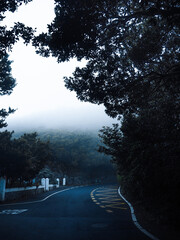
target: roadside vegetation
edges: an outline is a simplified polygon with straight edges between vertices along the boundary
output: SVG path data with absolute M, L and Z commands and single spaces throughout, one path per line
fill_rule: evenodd
M 72 77 L 65 77 L 65 86 L 71 91 L 75 91 L 79 100 L 98 104 L 104 104 L 108 115 L 119 120 L 119 124 L 115 124 L 111 127 L 103 127 L 100 131 L 100 136 L 103 144 L 98 150 L 110 156 L 116 165 L 123 191 L 133 202 L 138 203 L 153 214 L 155 223 L 169 224 L 177 228 L 178 218 L 177 209 L 179 208 L 180 166 L 179 160 L 180 156 L 180 123 L 179 119 L 180 107 L 180 95 L 179 32 L 180 13 L 179 0 L 152 0 L 148 1 L 130 0 L 126 1 L 114 0 L 101 0 L 97 1 L 89 0 L 55 0 L 55 18 L 48 28 L 48 32 L 35 37 L 33 29 L 27 27 L 20 23 L 16 23 L 10 32 L 4 27 L 0 27 L 1 47 L 1 62 L 7 57 L 6 52 L 21 36 L 27 44 L 31 41 L 37 53 L 44 57 L 54 56 L 59 63 L 75 58 L 79 60 L 86 59 L 88 64 L 84 67 L 76 69 Z M 14 1 L 13 7 L 9 5 L 9 1 L 3 1 L 4 5 L 0 5 L 1 9 L 0 19 L 6 10 L 14 11 L 17 5 L 24 1 Z M 6 81 L 4 75 L 0 83 L 1 85 L 3 80 L 9 90 L 4 90 L 4 85 L 0 88 L 1 94 L 10 94 L 14 85 L 14 80 Z M 2 122 L 11 111 L 1 110 Z M 76 168 L 76 146 L 72 162 L 72 167 Z M 61 143 L 60 156 L 63 156 L 66 145 Z

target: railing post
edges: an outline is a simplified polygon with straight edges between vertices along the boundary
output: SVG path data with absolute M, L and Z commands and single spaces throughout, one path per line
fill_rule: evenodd
M 41 180 L 41 184 L 44 188 L 44 192 L 45 190 L 45 178 L 42 178 Z
M 45 181 L 45 191 L 49 191 L 49 178 L 46 178 Z
M 59 188 L 60 184 L 60 182 L 59 178 L 56 179 L 57 181 L 56 187 Z
M 4 201 L 5 199 L 5 195 L 6 183 L 6 179 L 2 177 L 0 177 L 0 201 Z
M 63 186 L 67 185 L 66 184 L 66 178 L 63 178 Z

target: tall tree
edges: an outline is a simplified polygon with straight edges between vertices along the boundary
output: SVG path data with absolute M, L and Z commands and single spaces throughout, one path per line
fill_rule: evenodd
M 52 161 L 52 156 L 49 144 L 49 142 L 44 142 L 39 139 L 36 133 L 29 134 L 25 134 L 18 138 L 12 139 L 13 132 L 3 131 L 5 132 L 0 132 L 0 176 L 6 176 L 10 180 L 18 181 L 23 182 L 24 180 L 28 181 L 33 179 L 45 165 L 50 161 Z
M 12 91 L 15 86 L 15 82 L 16 82 L 14 78 L 12 77 L 11 72 L 11 61 L 8 60 L 8 56 L 7 54 L 1 59 L 0 60 L 0 96 L 4 95 L 8 95 L 12 93 Z M 14 112 L 15 111 L 10 108 L 9 109 L 7 112 L 5 109 L 0 109 L 0 128 L 7 126 L 6 122 L 5 124 L 5 119 L 9 114 Z
M 104 104 L 108 115 L 122 119 L 122 128 L 115 125 L 111 128 L 104 128 L 101 132 L 101 136 L 105 145 L 100 150 L 112 156 L 118 167 L 119 171 L 123 176 L 122 185 L 143 204 L 145 199 L 150 199 L 161 210 L 161 214 L 170 219 L 175 219 L 175 211 L 171 211 L 168 202 L 169 196 L 176 196 L 180 180 L 178 174 L 180 168 L 178 159 L 180 155 L 179 148 L 180 123 L 179 119 L 180 105 L 180 87 L 179 83 L 180 75 L 179 53 L 180 13 L 179 0 L 152 0 L 148 1 L 132 0 L 100 0 L 96 1 L 90 0 L 55 0 L 56 7 L 55 11 L 56 17 L 48 27 L 48 32 L 40 34 L 33 42 L 39 54 L 46 57 L 50 55 L 57 57 L 58 62 L 66 61 L 75 56 L 79 61 L 84 58 L 89 61 L 85 67 L 76 69 L 72 77 L 65 78 L 65 84 L 68 89 L 75 92 L 80 100 L 98 104 Z M 177 207 L 177 199 L 173 198 L 173 204 Z M 162 197 L 163 199 L 164 209 L 160 204 Z M 165 179 L 168 174 L 169 182 Z M 134 195 L 134 190 L 139 194 Z
M 10 30 L 8 30 L 6 26 L 1 25 L 0 28 L 0 96 L 4 95 L 11 94 L 15 85 L 15 79 L 12 77 L 11 72 L 11 64 L 12 62 L 8 60 L 8 56 L 7 52 L 11 50 L 13 46 L 19 39 L 21 36 L 24 40 L 24 43 L 27 44 L 29 43 L 31 38 L 33 37 L 33 33 L 34 33 L 33 29 L 29 27 L 24 27 L 26 26 L 22 23 L 17 22 L 19 23 L 15 23 L 13 27 L 12 26 Z M 29 2 L 33 0 L 11 0 L 13 1 L 5 0 L 1 0 L 0 5 L 0 23 L 5 18 L 5 14 L 7 11 L 14 12 L 16 11 L 19 6 L 23 3 L 27 4 Z M 4 109 L 0 109 L 0 128 L 8 126 L 4 119 L 9 115 L 9 114 L 15 112 L 10 107 L 8 111 Z
M 78 0 L 74 1 L 68 0 L 55 0 L 56 6 L 55 10 L 56 16 L 52 24 L 48 26 L 49 30 L 47 34 L 42 34 L 34 39 L 34 44 L 37 48 L 37 52 L 44 56 L 51 54 L 57 58 L 59 62 L 68 60 L 72 57 L 77 57 L 79 60 L 85 58 L 89 60 L 87 66 L 81 69 L 77 68 L 73 76 L 69 78 L 65 78 L 65 83 L 67 88 L 76 92 L 77 96 L 80 100 L 105 105 L 107 114 L 114 117 L 118 116 L 126 111 L 137 112 L 139 108 L 147 104 L 147 99 L 153 95 L 156 88 L 163 89 L 162 85 L 169 87 L 177 94 L 179 86 L 178 82 L 179 76 L 179 49 L 179 42 L 177 37 L 179 32 L 179 16 L 180 12 L 179 8 L 178 1 L 130 1 L 112 1 L 108 0 L 90 1 Z

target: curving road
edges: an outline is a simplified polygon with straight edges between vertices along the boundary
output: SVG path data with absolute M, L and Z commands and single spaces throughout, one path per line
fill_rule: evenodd
M 149 238 L 137 229 L 134 225 L 131 219 L 131 215 L 128 206 L 118 195 L 116 186 L 88 186 L 84 187 L 77 187 L 60 191 L 40 202 L 15 204 L 0 206 L 0 239 L 3 240 L 117 240 L 148 240 Z

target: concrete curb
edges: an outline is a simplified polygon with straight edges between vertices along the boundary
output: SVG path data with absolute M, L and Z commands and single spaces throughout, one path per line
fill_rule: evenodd
M 132 206 L 123 196 L 120 191 L 120 186 L 118 189 L 118 192 L 120 196 L 129 206 L 131 213 L 132 220 L 136 227 L 147 236 L 151 239 L 154 240 L 159 240 L 159 239 L 150 233 L 141 226 L 138 222 L 134 212 L 134 208 Z

